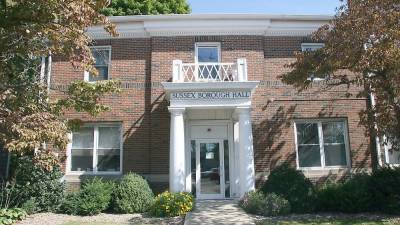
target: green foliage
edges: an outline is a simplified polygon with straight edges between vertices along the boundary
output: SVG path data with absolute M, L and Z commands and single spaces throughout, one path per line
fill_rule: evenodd
M 336 211 L 349 213 L 353 213 L 366 212 L 370 210 L 371 202 L 371 196 L 369 192 L 369 175 L 362 174 L 358 174 L 342 184 L 334 184 L 328 185 L 316 191 L 318 210 L 325 211 Z
M 263 206 L 265 197 L 263 193 L 258 191 L 251 191 L 251 192 L 244 193 L 246 194 L 239 200 L 239 206 L 245 210 L 247 212 L 253 214 L 261 215 L 262 213 Z
M 382 168 L 370 175 L 362 174 L 357 175 L 351 178 L 342 184 L 338 184 L 328 185 L 318 190 L 316 195 L 317 197 L 317 208 L 322 211 L 334 211 L 350 213 L 365 212 L 370 211 L 386 213 L 397 214 L 400 212 L 400 189 L 399 185 L 400 179 L 400 169 Z
M 145 15 L 168 14 L 186 14 L 191 12 L 190 7 L 186 1 L 187 0 L 112 0 L 110 6 L 100 11 L 103 14 L 109 16 L 115 16 L 138 15 Z
M 55 0 L 49 1 L 31 0 L 29 1 L 3 1 L 0 17 L 0 77 L 2 84 L 0 88 L 0 129 L 0 142 L 8 151 L 21 155 L 34 155 L 34 163 L 50 171 L 61 160 L 57 151 L 64 151 L 69 141 L 68 136 L 71 129 L 64 113 L 70 109 L 95 115 L 110 108 L 101 104 L 101 97 L 116 90 L 116 82 L 112 81 L 99 84 L 85 85 L 80 82 L 73 82 L 64 93 L 56 96 L 62 100 L 50 99 L 49 92 L 50 88 L 41 73 L 42 69 L 47 73 L 49 68 L 48 61 L 45 69 L 41 67 L 41 58 L 53 55 L 69 61 L 75 69 L 86 70 L 95 73 L 94 60 L 89 47 L 93 42 L 85 32 L 88 27 L 100 24 L 104 25 L 105 30 L 112 35 L 117 36 L 115 26 L 109 22 L 107 17 L 98 12 L 108 4 L 108 0 L 95 0 L 69 1 Z M 43 143 L 51 144 L 53 148 L 44 148 Z
M 33 214 L 40 211 L 40 209 L 37 202 L 36 202 L 35 198 L 30 198 L 29 200 L 25 202 L 21 205 L 21 209 L 22 209 L 29 215 Z
M 133 213 L 144 212 L 148 210 L 152 204 L 154 199 L 154 195 L 147 182 L 144 178 L 139 175 L 132 173 L 128 173 L 130 174 L 125 175 L 120 182 L 116 187 L 113 194 L 113 200 L 114 210 L 121 213 Z
M 194 200 L 193 196 L 189 193 L 183 192 L 173 193 L 166 191 L 156 196 L 155 201 L 150 211 L 153 216 L 162 217 L 171 217 L 184 215 L 188 212 L 192 211 L 194 204 Z
M 239 202 L 239 206 L 243 208 L 247 212 L 253 214 L 267 216 L 272 216 L 285 215 L 290 213 L 290 203 L 285 199 L 274 193 L 269 194 L 265 195 L 261 192 L 257 191 L 252 191 L 247 193 L 241 198 Z
M 289 201 L 274 193 L 270 194 L 265 195 L 265 206 L 263 214 L 265 216 L 272 216 L 285 215 L 290 213 L 291 209 L 291 207 Z
M 389 168 L 383 168 L 373 172 L 372 176 L 371 174 L 369 189 L 372 200 L 372 209 L 376 211 L 380 211 L 386 213 L 399 214 L 400 212 L 400 168 L 391 169 Z
M 312 203 L 314 199 L 314 189 L 312 184 L 310 180 L 306 178 L 302 172 L 283 164 L 271 171 L 267 181 L 262 185 L 261 191 L 265 194 L 271 193 L 275 193 L 281 196 L 289 201 L 293 212 L 300 213 L 313 211 L 314 207 Z
M 109 207 L 112 197 L 112 192 L 115 186 L 113 182 L 104 181 L 100 178 L 95 177 L 95 178 L 85 181 L 80 190 L 74 193 L 70 193 L 66 198 L 62 204 L 61 211 L 69 214 L 78 215 L 95 215 L 100 213 L 104 211 Z
M 344 96 L 368 98 L 372 92 L 377 100 L 373 107 L 367 107 L 359 113 L 361 121 L 370 136 L 377 136 L 388 141 L 393 150 L 400 150 L 400 109 L 398 100 L 400 96 L 399 72 L 400 68 L 400 49 L 398 45 L 400 38 L 400 16 L 398 4 L 399 0 L 363 0 L 361 1 L 342 1 L 344 5 L 338 8 L 336 16 L 327 24 L 320 27 L 312 36 L 313 42 L 324 43 L 324 47 L 316 51 L 296 53 L 296 60 L 288 66 L 290 70 L 281 77 L 283 82 L 303 90 L 307 88 L 313 88 L 312 92 L 317 92 L 321 90 L 331 90 L 336 86 L 342 91 Z M 310 75 L 321 78 L 327 78 L 319 90 L 309 79 Z
M 20 157 L 14 159 L 12 164 L 15 166 L 13 174 L 15 185 L 13 189 L 14 194 L 18 195 L 15 199 L 12 206 L 21 207 L 28 207 L 35 211 L 45 211 L 45 212 L 57 210 L 63 199 L 65 186 L 63 182 L 61 182 L 62 174 L 59 168 L 55 167 L 52 171 L 48 171 L 36 165 L 32 162 L 32 158 L 28 156 Z M 32 207 L 34 203 L 36 207 Z
M 8 209 L 0 209 L 0 224 L 3 225 L 9 225 L 13 224 L 18 221 L 23 219 L 27 216 L 26 212 L 22 209 L 18 208 L 12 208 Z

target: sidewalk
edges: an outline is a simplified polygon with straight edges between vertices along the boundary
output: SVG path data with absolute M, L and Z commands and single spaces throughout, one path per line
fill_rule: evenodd
M 185 221 L 185 225 L 248 225 L 254 225 L 253 219 L 249 216 L 241 209 L 238 207 L 236 202 L 231 200 L 197 200 L 194 211 L 187 214 Z

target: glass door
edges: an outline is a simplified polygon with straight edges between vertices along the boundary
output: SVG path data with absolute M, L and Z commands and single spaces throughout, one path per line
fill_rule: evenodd
M 200 140 L 196 142 L 196 194 L 197 198 L 204 199 L 213 199 L 224 198 L 225 189 L 224 168 L 224 149 L 223 140 Z

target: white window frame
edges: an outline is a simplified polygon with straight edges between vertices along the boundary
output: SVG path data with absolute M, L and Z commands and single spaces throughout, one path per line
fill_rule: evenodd
M 390 151 L 389 149 L 391 148 L 391 144 L 389 143 L 385 144 L 384 145 L 385 157 L 385 161 L 387 165 L 395 167 L 399 167 L 400 165 L 400 163 L 399 161 L 399 163 L 390 163 L 389 156 L 390 158 L 389 154 L 390 154 L 389 150 Z M 386 136 L 384 140 L 386 141 Z M 399 160 L 400 161 L 400 158 Z
M 324 47 L 326 45 L 323 43 L 303 43 L 302 42 L 301 47 L 302 52 L 306 52 L 307 48 L 311 48 L 310 52 L 311 51 L 315 51 L 319 49 Z M 312 78 L 311 76 L 306 79 L 309 80 L 313 82 L 316 81 L 314 82 L 323 81 L 327 79 L 325 78 L 319 78 L 321 77 Z
M 195 70 L 196 76 L 198 80 L 204 81 L 213 80 L 213 79 L 202 78 L 200 80 L 198 72 L 199 72 L 199 63 L 202 63 L 198 61 L 198 49 L 201 48 L 207 48 L 205 47 L 213 48 L 217 48 L 218 50 L 218 62 L 215 63 L 221 63 L 221 43 L 219 42 L 196 42 L 195 45 Z
M 111 80 L 110 68 L 111 66 L 111 53 L 112 49 L 110 45 L 106 45 L 108 46 L 91 46 L 90 49 L 93 50 L 93 49 L 100 50 L 108 50 L 109 52 L 108 69 L 108 75 L 107 80 Z M 89 81 L 90 74 L 88 70 L 87 72 L 85 69 L 84 74 L 84 81 L 91 83 L 94 83 L 98 81 Z
M 302 42 L 301 47 L 302 52 L 306 52 L 306 50 L 307 48 L 311 48 L 311 51 L 314 51 L 324 47 L 326 45 L 323 43 L 303 43 Z
M 122 123 L 120 122 L 118 123 L 86 123 L 86 124 L 82 126 L 82 128 L 89 127 L 93 127 L 94 129 L 93 151 L 93 162 L 92 168 L 93 166 L 93 171 L 72 171 L 71 169 L 72 165 L 71 161 L 72 145 L 72 133 L 69 134 L 69 139 L 70 141 L 67 147 L 67 165 L 66 174 L 69 175 L 118 175 L 122 174 L 123 162 L 123 134 Z M 120 170 L 118 171 L 102 171 L 98 172 L 97 169 L 97 150 L 99 133 L 98 132 L 99 127 L 118 127 L 120 131 Z
M 196 64 L 199 63 L 198 60 L 198 48 L 205 47 L 216 47 L 218 50 L 218 63 L 222 62 L 221 61 L 221 43 L 219 42 L 196 42 L 195 45 L 195 62 Z
M 325 119 L 298 119 L 294 121 L 294 133 L 295 141 L 296 161 L 296 165 L 298 170 L 324 170 L 343 169 L 351 167 L 350 154 L 350 149 L 348 131 L 348 124 L 346 119 L 337 119 L 327 118 Z M 298 148 L 297 131 L 297 124 L 303 124 L 305 123 L 316 123 L 318 126 L 318 134 L 320 149 L 320 153 L 321 167 L 300 167 L 299 158 Z M 345 127 L 344 136 L 346 160 L 347 165 L 333 166 L 325 166 L 325 157 L 324 144 L 322 126 L 323 122 L 340 122 L 344 123 Z

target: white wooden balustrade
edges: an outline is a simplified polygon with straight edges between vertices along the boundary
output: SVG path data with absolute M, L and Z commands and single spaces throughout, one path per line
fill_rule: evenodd
M 173 82 L 224 82 L 243 81 L 247 81 L 247 66 L 246 59 L 238 59 L 236 63 L 184 63 L 180 60 L 173 60 Z

